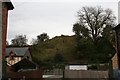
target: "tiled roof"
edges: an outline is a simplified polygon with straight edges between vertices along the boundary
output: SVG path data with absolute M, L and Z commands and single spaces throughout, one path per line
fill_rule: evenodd
M 9 54 L 12 50 L 17 56 L 24 56 L 24 55 L 28 49 L 28 47 L 21 47 L 19 48 L 6 48 L 6 56 L 9 56 Z

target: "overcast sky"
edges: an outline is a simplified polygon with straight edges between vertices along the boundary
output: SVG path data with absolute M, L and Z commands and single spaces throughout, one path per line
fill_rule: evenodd
M 74 34 L 72 31 L 73 24 L 78 20 L 77 15 L 77 11 L 83 7 L 84 6 L 100 6 L 104 8 L 105 9 L 110 8 L 116 16 L 117 18 L 118 12 L 118 0 L 110 1 L 100 0 L 102 1 L 96 0 L 89 0 L 91 1 L 83 0 L 48 0 L 15 0 L 11 0 L 15 8 L 11 11 L 9 11 L 8 22 L 8 31 L 7 40 L 9 41 L 14 38 L 15 38 L 15 36 L 20 34 L 27 35 L 27 40 L 28 38 L 29 42 L 33 39 L 31 38 L 36 38 L 36 36 L 44 32 L 48 34 L 50 37 L 51 38 L 56 36 L 60 36 L 61 34 L 66 35 L 72 35 Z

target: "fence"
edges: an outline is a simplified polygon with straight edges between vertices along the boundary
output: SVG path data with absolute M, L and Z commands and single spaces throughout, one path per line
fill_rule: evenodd
M 97 78 L 95 79 L 102 78 L 107 78 L 105 79 L 109 78 L 108 71 L 98 71 L 86 70 L 87 71 L 81 70 L 65 70 L 64 73 L 64 78 Z
M 51 70 L 44 70 L 44 73 L 42 74 L 47 75 L 63 75 L 63 70 L 61 69 L 55 69 Z

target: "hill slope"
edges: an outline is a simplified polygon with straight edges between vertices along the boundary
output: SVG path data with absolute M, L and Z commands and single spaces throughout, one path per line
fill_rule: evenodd
M 98 51 L 100 52 L 96 51 L 96 50 L 91 42 L 87 41 L 81 39 L 82 43 L 81 41 L 81 47 L 82 51 L 80 53 L 80 57 L 78 60 L 78 56 L 76 52 L 76 41 L 75 36 L 67 36 L 61 35 L 63 36 L 58 36 L 48 40 L 41 44 L 36 45 L 32 46 L 31 51 L 33 58 L 33 60 L 39 64 L 42 62 L 42 63 L 47 62 L 47 63 L 50 62 L 50 63 L 54 62 L 54 58 L 57 52 L 58 52 L 62 55 L 64 63 L 71 63 L 84 64 L 94 62 L 101 62 L 105 61 L 107 62 L 109 58 L 108 56 L 108 52 L 107 54 L 102 52 L 102 50 Z M 106 49 L 106 53 L 107 51 L 111 52 L 110 51 L 109 49 Z M 99 46 L 102 47 L 98 49 L 100 49 L 103 47 Z M 105 48 L 102 49 L 105 50 Z M 108 46 L 107 48 L 109 48 Z
M 33 58 L 37 59 L 38 61 L 42 61 L 49 60 L 47 59 L 53 60 L 54 57 L 57 51 L 57 49 L 60 53 L 61 54 L 62 54 L 64 61 L 69 62 L 67 61 L 73 60 L 76 58 L 72 56 L 76 55 L 74 54 L 75 52 L 75 40 L 74 36 L 61 36 L 59 37 L 55 37 L 52 39 L 46 41 L 40 45 L 36 45 L 31 48 L 31 50 Z

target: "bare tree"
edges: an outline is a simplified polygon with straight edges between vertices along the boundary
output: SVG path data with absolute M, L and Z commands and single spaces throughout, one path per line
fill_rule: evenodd
M 29 40 L 26 39 L 26 35 L 18 35 L 13 39 L 11 41 L 11 45 L 14 46 L 27 46 L 28 45 L 27 42 Z
M 115 23 L 114 20 L 115 22 L 116 17 L 115 17 L 110 9 L 106 9 L 104 10 L 100 7 L 83 7 L 82 9 L 77 12 L 79 20 L 78 22 L 73 25 L 73 32 L 80 31 L 78 32 L 77 33 L 84 37 L 91 37 L 89 38 L 93 39 L 93 40 L 95 44 L 98 40 L 98 36 L 99 37 L 103 35 L 101 34 L 103 31 L 103 30 L 106 26 L 113 27 Z M 78 29 L 80 30 L 75 30 Z

